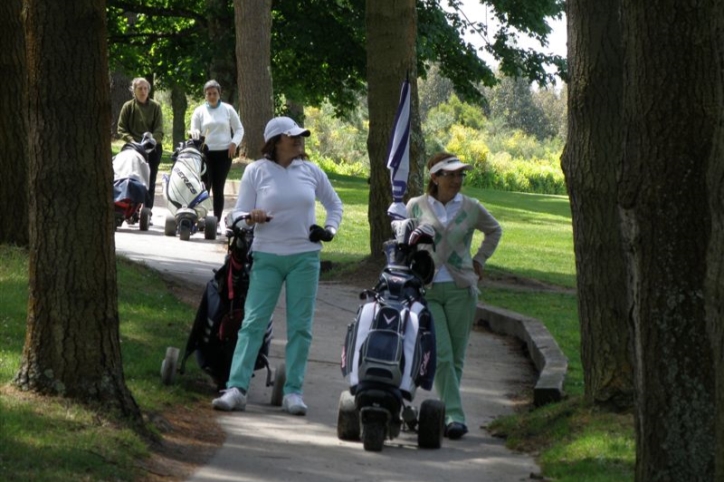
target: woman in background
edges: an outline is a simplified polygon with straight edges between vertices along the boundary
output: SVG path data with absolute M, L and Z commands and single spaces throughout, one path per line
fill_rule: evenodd
M 191 121 L 190 135 L 195 141 L 204 136 L 204 152 L 206 159 L 206 171 L 202 179 L 213 199 L 213 209 L 214 215 L 217 219 L 219 233 L 224 204 L 224 186 L 234 157 L 243 137 L 244 130 L 238 114 L 231 105 L 221 101 L 221 86 L 216 80 L 210 80 L 204 86 L 205 104 L 196 108 L 192 114 Z

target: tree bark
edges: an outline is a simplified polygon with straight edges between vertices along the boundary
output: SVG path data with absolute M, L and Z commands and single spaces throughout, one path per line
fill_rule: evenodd
M 713 19 L 721 19 L 723 4 L 718 0 L 662 0 L 654 8 L 650 2 L 622 0 L 622 30 L 625 47 L 623 121 L 624 136 L 623 169 L 619 186 L 619 204 L 621 208 L 631 290 L 631 315 L 635 334 L 636 430 L 637 452 L 636 481 L 710 481 L 714 475 L 715 376 L 711 346 L 705 318 L 705 279 L 712 224 L 707 195 L 706 170 L 713 154 L 717 123 L 721 121 L 722 104 L 716 100 L 722 89 L 720 62 L 716 55 L 721 46 L 721 23 L 716 37 Z
M 568 100 L 569 117 L 567 141 L 562 159 L 571 208 L 576 259 L 579 320 L 581 331 L 581 356 L 586 400 L 609 409 L 620 410 L 632 408 L 634 395 L 631 338 L 628 317 L 627 273 L 618 213 L 616 176 L 620 168 L 622 131 L 621 126 L 621 111 L 623 92 L 623 65 L 620 24 L 618 13 L 618 0 L 602 3 L 596 0 L 573 0 L 568 3 L 568 50 L 570 80 Z
M 368 218 L 370 225 L 370 252 L 373 257 L 382 257 L 382 245 L 391 235 L 390 220 L 386 213 L 392 200 L 390 174 L 387 168 L 387 157 L 391 133 L 399 101 L 401 85 L 408 73 L 411 85 L 411 129 L 410 164 L 412 192 L 419 194 L 422 185 L 421 174 L 424 163 L 424 145 L 421 134 L 417 85 L 416 56 L 415 43 L 417 34 L 415 0 L 393 0 L 385 2 L 366 0 L 367 62 L 369 132 L 367 144 L 370 163 L 370 186 Z
M 175 84 L 171 90 L 171 99 L 173 115 L 172 140 L 173 143 L 169 150 L 173 152 L 179 144 L 184 141 L 187 137 L 185 120 L 185 116 L 188 106 L 185 87 L 179 84 Z
M 724 99 L 724 38 L 715 41 L 719 48 L 718 56 L 719 64 L 714 70 L 718 74 L 718 97 L 715 103 L 718 107 L 719 119 L 715 124 L 718 130 L 714 136 L 714 147 L 708 165 L 707 181 L 708 187 L 709 207 L 712 217 L 711 234 L 707 256 L 707 275 L 705 291 L 707 325 L 712 345 L 716 378 L 715 404 L 716 408 L 715 419 L 716 446 L 714 456 L 716 462 L 714 482 L 724 482 L 724 322 L 724 252 Z M 713 18 L 714 30 L 724 36 L 724 14 L 720 11 L 719 15 Z
M 117 137 L 117 124 L 121 109 L 124 103 L 133 98 L 133 95 L 130 90 L 131 82 L 132 79 L 124 73 L 119 71 L 110 72 L 111 91 L 111 138 L 113 139 Z
M 209 77 L 218 81 L 222 88 L 222 98 L 226 102 L 236 106 L 238 93 L 237 84 L 237 60 L 235 56 L 230 54 L 235 50 L 234 19 L 234 12 L 229 6 L 228 0 L 205 0 L 210 44 L 213 48 L 209 66 Z
M 21 18 L 22 0 L 8 0 L 0 3 L 0 69 L 3 73 L 3 87 L 0 91 L 0 144 L 0 203 L 5 213 L 0 217 L 0 243 L 9 243 L 25 247 L 29 246 L 28 217 L 27 99 L 27 77 L 23 28 Z
M 234 0 L 236 33 L 236 55 L 238 68 L 239 106 L 240 115 L 245 131 L 242 148 L 247 158 L 256 159 L 260 157 L 264 141 L 263 135 L 266 124 L 273 116 L 273 93 L 271 71 L 271 0 L 262 0 L 251 2 L 240 0 Z
M 42 394 L 64 396 L 83 403 L 102 403 L 104 410 L 118 412 L 140 427 L 142 421 L 140 411 L 125 384 L 122 367 L 119 333 L 112 196 L 112 175 L 110 143 L 110 99 L 106 43 L 105 4 L 104 0 L 70 0 L 63 2 L 24 0 L 24 22 L 28 63 L 29 127 L 30 231 L 28 325 L 20 369 L 14 382 L 22 388 Z

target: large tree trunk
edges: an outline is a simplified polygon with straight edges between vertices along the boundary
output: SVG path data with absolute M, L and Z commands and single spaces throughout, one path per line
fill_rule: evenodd
M 85 403 L 102 402 L 105 409 L 114 409 L 139 425 L 142 421 L 139 409 L 125 384 L 122 367 L 119 333 L 112 197 L 112 175 L 110 143 L 110 100 L 106 43 L 105 4 L 104 0 L 68 0 L 64 2 L 25 0 L 24 5 L 29 82 L 30 237 L 28 325 L 20 369 L 14 381 L 23 388 L 42 394 L 65 396 Z
M 562 160 L 572 212 L 574 244 L 576 259 L 579 319 L 581 330 L 581 352 L 586 400 L 616 410 L 631 408 L 634 394 L 631 343 L 628 317 L 627 274 L 621 235 L 617 199 L 616 173 L 620 170 L 621 142 L 621 111 L 623 87 L 623 61 L 617 0 L 603 3 L 597 0 L 571 0 L 568 4 L 568 51 L 570 79 L 568 102 L 569 121 L 567 141 Z
M 210 44 L 214 46 L 214 54 L 210 56 L 209 73 L 210 78 L 218 81 L 222 88 L 222 98 L 226 102 L 236 106 L 237 100 L 237 60 L 234 54 L 235 48 L 234 23 L 234 11 L 230 8 L 228 0 L 206 0 L 206 11 Z
M 115 71 L 110 73 L 111 91 L 110 89 L 111 101 L 111 137 L 112 139 L 117 137 L 117 124 L 121 109 L 124 103 L 133 98 L 133 95 L 130 90 L 131 82 L 132 79 L 129 76 L 122 72 Z
M 27 101 L 27 77 L 23 28 L 21 18 L 22 0 L 7 0 L 0 3 L 0 70 L 3 74 L 3 86 L 0 93 L 0 146 L 0 204 L 4 212 L 0 219 L 0 243 L 10 243 L 25 247 L 29 244 L 28 221 Z
M 245 132 L 242 150 L 248 158 L 255 159 L 260 158 L 264 140 L 263 135 L 266 124 L 273 116 L 273 94 L 271 72 L 271 0 L 246 1 L 234 0 L 236 33 L 236 54 L 238 69 L 239 101 L 239 111 Z
M 416 55 L 415 44 L 417 32 L 415 0 L 391 0 L 385 2 L 366 0 L 367 62 L 369 132 L 367 144 L 370 164 L 370 186 L 368 220 L 370 224 L 370 252 L 373 257 L 382 257 L 382 245 L 391 235 L 390 220 L 386 213 L 392 200 L 390 178 L 390 173 L 386 166 L 390 137 L 400 96 L 402 81 L 409 75 L 411 86 L 411 130 L 410 163 L 412 184 L 415 193 L 419 194 L 422 185 L 420 164 L 424 155 L 424 145 L 420 131 L 419 103 L 416 82 Z
M 721 21 L 717 39 L 711 20 L 722 16 L 721 0 L 662 0 L 653 8 L 651 2 L 622 0 L 622 28 L 625 50 L 623 121 L 624 135 L 623 170 L 619 188 L 619 200 L 629 261 L 633 326 L 635 330 L 637 481 L 711 481 L 714 475 L 714 396 L 715 382 L 712 352 L 705 319 L 704 287 L 707 250 L 712 226 L 707 195 L 707 163 L 712 159 L 716 130 L 723 106 L 717 102 L 716 92 L 722 88 L 716 53 L 721 47 Z
M 179 144 L 184 141 L 187 137 L 185 121 L 185 116 L 188 106 L 185 87 L 175 83 L 171 90 L 171 99 L 173 115 L 172 140 L 172 144 L 169 150 L 173 152 Z
M 715 419 L 716 447 L 714 455 L 716 463 L 714 482 L 724 482 L 724 307 L 724 140 L 724 38 L 720 38 L 717 42 L 719 49 L 718 56 L 719 64 L 714 66 L 713 70 L 718 73 L 718 96 L 714 105 L 718 107 L 719 120 L 713 124 L 719 127 L 714 136 L 715 144 L 708 165 L 707 181 L 708 185 L 709 207 L 712 218 L 711 233 L 707 257 L 707 276 L 705 293 L 707 324 L 712 345 L 716 378 L 715 404 L 716 408 Z M 718 15 L 712 19 L 715 26 L 712 30 L 724 35 L 724 13 L 721 9 Z

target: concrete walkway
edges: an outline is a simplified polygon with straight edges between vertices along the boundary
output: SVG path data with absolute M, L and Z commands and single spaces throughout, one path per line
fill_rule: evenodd
M 306 417 L 291 416 L 270 405 L 271 389 L 264 386 L 263 372 L 253 379 L 246 411 L 227 414 L 213 411 L 209 400 L 209 409 L 197 416 L 217 417 L 228 436 L 223 446 L 209 462 L 187 480 L 195 482 L 240 481 L 385 481 L 436 482 L 440 481 L 517 482 L 528 479 L 539 470 L 532 457 L 507 450 L 502 440 L 491 437 L 484 428 L 493 419 L 513 412 L 515 404 L 512 398 L 521 388 L 534 386 L 537 374 L 533 366 L 509 339 L 481 331 L 472 333 L 461 392 L 471 432 L 459 441 L 444 440 L 442 449 L 436 450 L 418 449 L 416 434 L 403 431 L 398 438 L 387 442 L 381 453 L 365 452 L 361 443 L 343 442 L 336 437 L 337 407 L 340 393 L 347 388 L 338 366 L 347 325 L 352 321 L 359 304 L 359 288 L 331 283 L 320 283 L 315 318 L 315 331 L 305 385 L 305 401 L 310 406 Z M 120 227 L 115 236 L 117 253 L 142 262 L 155 269 L 198 285 L 200 290 L 224 258 L 225 238 L 214 241 L 204 240 L 200 233 L 187 242 L 163 235 L 163 222 L 166 212 L 157 196 L 157 206 L 154 210 L 153 225 L 148 232 L 140 232 L 137 227 Z M 274 314 L 274 338 L 270 353 L 273 366 L 282 362 L 285 342 L 285 307 L 283 296 Z M 426 398 L 435 398 L 435 393 L 420 390 L 413 404 L 417 406 Z

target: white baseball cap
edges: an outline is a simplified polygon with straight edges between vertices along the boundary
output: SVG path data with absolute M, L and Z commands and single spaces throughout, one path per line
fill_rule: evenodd
M 461 169 L 466 170 L 471 170 L 472 166 L 461 161 L 456 157 L 449 157 L 437 163 L 430 169 L 430 173 L 434 174 L 442 170 L 447 171 L 456 171 Z
M 289 136 L 299 136 L 310 137 L 310 131 L 306 129 L 299 127 L 295 121 L 291 118 L 281 116 L 283 117 L 276 117 L 270 120 L 265 127 L 264 136 L 265 142 L 267 142 L 274 137 L 283 134 Z

